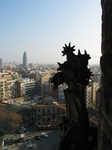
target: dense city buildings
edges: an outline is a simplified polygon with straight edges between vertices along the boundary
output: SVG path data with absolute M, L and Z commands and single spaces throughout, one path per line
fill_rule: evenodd
M 63 90 L 67 88 L 66 85 L 60 85 L 57 90 L 54 90 L 53 86 L 50 82 L 53 76 L 56 72 L 55 66 L 53 67 L 46 66 L 38 65 L 38 69 L 32 68 L 10 68 L 6 69 L 6 67 L 0 74 L 0 79 L 2 80 L 0 81 L 5 83 L 5 88 L 7 89 L 3 90 L 3 91 L 8 94 L 5 94 L 2 99 L 6 99 L 17 98 L 21 97 L 28 96 L 31 98 L 36 95 L 40 95 L 42 96 L 46 95 L 50 95 L 57 99 L 57 101 L 64 102 L 65 102 L 65 99 Z M 99 68 L 97 67 L 93 67 L 95 68 L 92 68 L 94 76 L 91 77 L 92 79 L 89 85 L 86 87 L 85 92 L 85 98 L 87 106 L 88 107 L 93 106 L 93 104 L 95 108 L 96 98 L 96 93 L 99 88 L 100 88 L 101 78 L 101 73 Z M 3 89 L 4 89 L 4 86 L 0 88 Z M 1 84 L 1 86 L 4 85 L 4 84 Z
M 28 67 L 23 68 L 22 66 L 18 65 L 11 63 L 13 64 L 5 64 L 4 68 L 1 70 L 0 75 L 0 105 L 4 105 L 4 108 L 7 108 L 7 111 L 11 112 L 15 112 L 20 115 L 21 115 L 22 121 L 22 125 L 24 125 L 35 126 L 37 130 L 53 129 L 61 124 L 66 115 L 66 102 L 64 94 L 64 89 L 66 89 L 68 85 L 64 84 L 59 85 L 57 89 L 55 90 L 54 86 L 51 84 L 51 80 L 57 71 L 57 66 L 55 65 L 46 65 L 32 64 Z M 96 67 L 92 67 L 92 69 L 94 76 L 91 77 L 91 80 L 88 86 L 86 86 L 85 91 L 85 96 L 86 106 L 88 111 L 91 124 L 91 126 L 98 126 L 98 112 L 100 101 L 100 91 L 101 93 L 100 87 L 101 73 L 99 68 L 98 66 Z

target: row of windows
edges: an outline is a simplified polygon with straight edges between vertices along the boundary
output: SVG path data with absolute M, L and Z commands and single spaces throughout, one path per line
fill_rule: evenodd
M 36 119 L 32 118 L 32 120 L 34 120 L 38 122 L 39 121 L 44 121 L 42 122 L 49 121 L 53 121 L 51 120 L 56 121 L 58 119 L 63 119 L 63 117 L 56 117 L 58 118 L 54 117 L 52 118 L 38 118 Z
M 57 109 L 57 112 L 60 112 L 60 109 L 58 108 L 46 109 L 36 109 L 32 108 L 32 111 L 35 112 L 43 112 L 41 113 L 47 112 L 51 112 L 51 111 L 55 112 Z M 63 110 L 62 109 L 62 111 L 63 111 Z
M 64 115 L 65 113 L 66 112 L 59 113 L 61 112 L 55 113 L 48 113 L 40 114 L 36 114 L 36 112 L 32 113 L 32 116 L 43 117 L 53 116 L 60 115 Z

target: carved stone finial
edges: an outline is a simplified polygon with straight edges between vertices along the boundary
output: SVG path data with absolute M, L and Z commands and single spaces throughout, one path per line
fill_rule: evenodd
M 74 52 L 75 51 L 74 46 L 75 48 L 75 45 L 71 47 L 71 43 L 69 43 L 68 47 L 65 43 L 65 47 L 62 48 L 65 50 L 62 51 L 63 55 L 62 56 L 66 55 L 67 56 L 67 60 L 73 57 L 74 55 L 73 51 Z

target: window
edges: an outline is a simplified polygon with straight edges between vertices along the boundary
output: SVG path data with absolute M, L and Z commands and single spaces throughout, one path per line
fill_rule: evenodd
M 43 108 L 42 112 L 44 113 L 45 111 Z
M 47 121 L 50 121 L 50 118 L 47 118 Z
M 57 111 L 60 112 L 60 109 L 58 107 Z
M 45 121 L 45 118 L 43 118 L 42 121 Z

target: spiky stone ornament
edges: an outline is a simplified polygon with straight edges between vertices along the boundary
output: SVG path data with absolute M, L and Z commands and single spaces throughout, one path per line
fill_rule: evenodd
M 67 117 L 65 123 L 64 121 L 64 126 L 66 126 L 65 134 L 64 134 L 62 139 L 60 143 L 59 150 L 75 150 L 88 149 L 88 135 L 89 123 L 88 114 L 86 108 L 84 96 L 84 90 L 87 85 L 88 85 L 89 81 L 91 78 L 92 74 L 90 70 L 89 68 L 88 70 L 88 61 L 91 57 L 87 54 L 86 50 L 84 54 L 81 54 L 80 50 L 78 50 L 78 54 L 77 55 L 73 53 L 75 50 L 73 45 L 71 48 L 71 43 L 69 43 L 68 47 L 65 43 L 65 47 L 63 47 L 62 56 L 64 56 L 66 55 L 67 60 L 62 64 L 58 62 L 59 68 L 58 67 L 57 72 L 54 76 L 51 81 L 51 83 L 54 83 L 56 89 L 60 84 L 66 83 L 68 87 L 64 92 L 66 103 Z

